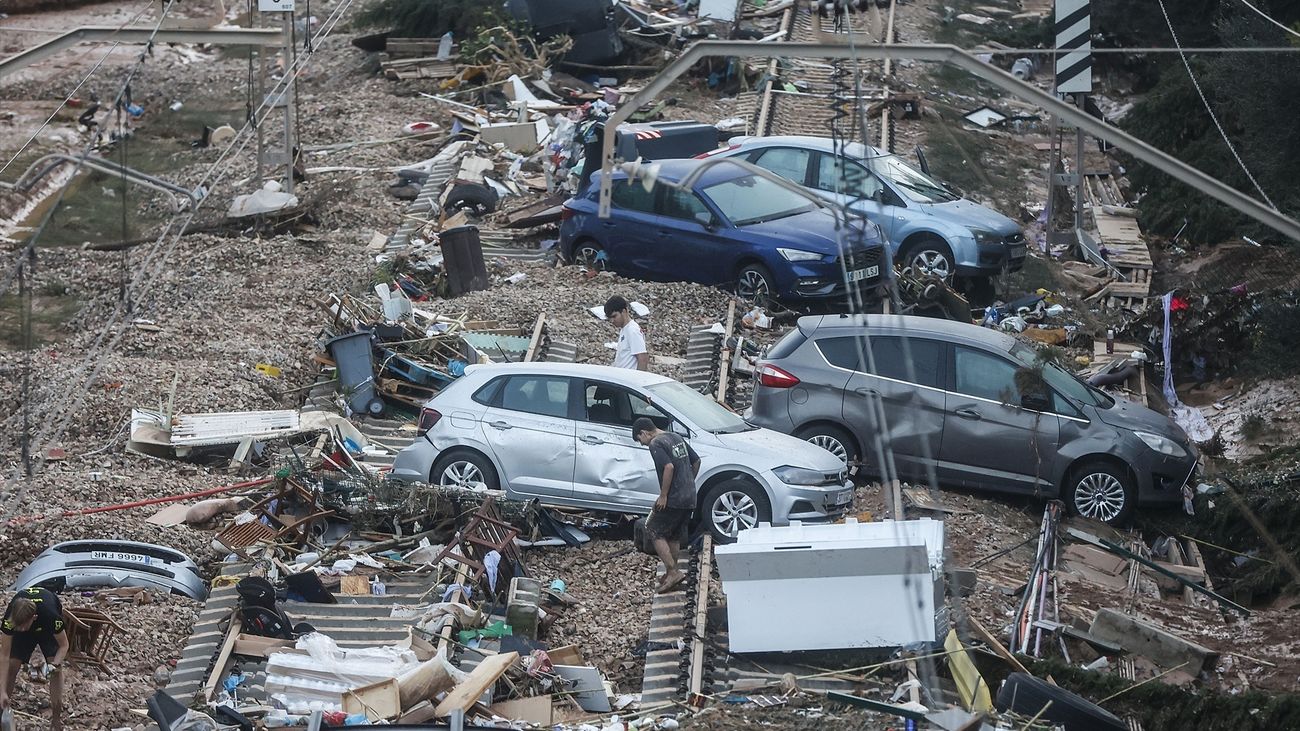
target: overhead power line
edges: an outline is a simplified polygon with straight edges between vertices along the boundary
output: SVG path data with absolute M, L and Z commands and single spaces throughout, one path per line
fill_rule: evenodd
M 1291 35 L 1300 38 L 1300 33 L 1285 25 L 1265 13 L 1257 7 L 1246 0 L 1239 0 L 1245 5 L 1257 14 L 1269 22 Z
M 1270 207 L 1277 211 L 1276 206 L 1264 191 L 1248 168 L 1228 136 L 1208 101 L 1185 55 L 1181 51 L 1181 46 L 1167 11 L 1163 0 L 1157 0 L 1176 47 L 1179 47 L 1179 56 L 1202 103 L 1222 138 L 1238 164 L 1259 194 Z

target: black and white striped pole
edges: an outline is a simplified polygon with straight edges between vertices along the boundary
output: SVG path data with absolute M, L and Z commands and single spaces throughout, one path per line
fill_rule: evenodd
M 1091 0 L 1055 0 L 1055 92 L 1063 101 L 1070 96 L 1081 112 L 1085 113 L 1086 97 L 1092 90 L 1091 21 Z M 1084 131 L 1076 126 L 1075 163 L 1070 175 L 1058 175 L 1052 183 L 1074 187 L 1074 234 L 1083 229 L 1084 183 Z M 1051 230 L 1051 206 L 1049 197 L 1049 230 Z

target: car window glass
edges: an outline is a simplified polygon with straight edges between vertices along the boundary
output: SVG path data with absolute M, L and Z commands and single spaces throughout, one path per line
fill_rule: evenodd
M 665 188 L 661 211 L 663 215 L 674 218 L 701 223 L 712 220 L 713 216 L 707 207 L 693 192 L 670 188 Z
M 636 419 L 642 417 L 651 418 L 661 429 L 667 428 L 669 420 L 663 412 L 650 404 L 641 396 L 623 388 L 603 383 L 587 382 L 585 386 L 584 402 L 586 418 L 589 422 L 630 428 Z
M 497 377 L 476 391 L 472 397 L 474 401 L 486 405 L 491 405 L 495 399 L 506 379 Z
M 853 161 L 848 161 L 846 166 L 843 158 L 828 154 L 821 154 L 819 158 L 816 182 L 816 187 L 821 190 L 847 195 L 858 198 L 873 198 L 883 189 L 883 184 L 863 166 Z
M 955 355 L 955 388 L 960 393 L 1009 404 L 1018 405 L 1021 401 L 1015 378 L 1017 367 L 1007 360 L 980 351 L 958 346 Z
M 1079 419 L 1083 419 L 1083 416 L 1068 400 L 1058 393 L 1053 391 L 1052 396 L 1053 411 L 1062 415 Z
M 939 388 L 939 367 L 941 355 L 941 344 L 936 341 L 915 337 L 908 338 L 905 343 L 902 337 L 880 336 L 868 338 L 849 336 L 817 340 L 817 345 L 829 363 L 838 367 L 932 387 Z M 869 342 L 872 358 L 867 360 L 865 349 Z
M 757 165 L 776 174 L 800 184 L 805 182 L 810 152 L 794 148 L 778 147 L 765 150 L 755 159 Z
M 812 210 L 816 205 L 807 198 L 775 181 L 756 175 L 746 175 L 708 186 L 703 192 L 735 226 L 743 226 L 775 220 Z
M 510 378 L 503 388 L 501 398 L 501 407 L 506 409 L 554 417 L 568 418 L 569 379 L 565 377 L 517 376 Z
M 632 181 L 622 180 L 613 182 L 611 197 L 612 204 L 617 207 L 628 210 L 648 213 L 655 212 L 654 195 L 654 189 L 647 191 L 639 181 Z

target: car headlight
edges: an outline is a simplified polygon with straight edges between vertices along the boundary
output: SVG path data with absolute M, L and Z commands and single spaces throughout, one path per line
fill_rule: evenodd
M 826 474 L 821 471 L 791 466 L 782 466 L 774 469 L 773 473 L 783 482 L 790 485 L 817 486 L 826 484 Z
M 1178 458 L 1186 456 L 1186 451 L 1177 443 L 1165 437 L 1152 433 L 1140 431 L 1133 431 L 1134 435 L 1140 439 L 1151 449 L 1161 454 Z
M 777 250 L 780 255 L 788 261 L 804 261 L 821 260 L 823 255 L 816 253 L 802 250 L 785 248 L 778 248 Z
M 971 229 L 971 232 L 974 237 L 977 244 L 984 245 L 1001 243 L 1003 238 L 1001 235 L 988 231 L 976 229 Z

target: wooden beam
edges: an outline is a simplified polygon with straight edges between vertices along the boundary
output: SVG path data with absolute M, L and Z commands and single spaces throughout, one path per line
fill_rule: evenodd
M 986 628 L 973 616 L 967 615 L 967 620 L 977 637 L 983 641 L 996 654 L 1019 672 L 1032 675 L 1026 667 Z
M 715 399 L 718 403 L 725 405 L 726 401 L 727 381 L 731 356 L 730 349 L 727 344 L 733 333 L 735 314 L 735 299 L 729 302 L 726 326 L 723 337 L 719 369 L 718 387 Z
M 217 657 L 210 671 L 204 686 L 204 696 L 205 702 L 213 699 L 217 687 L 220 683 L 234 649 L 235 644 L 242 630 L 242 623 L 237 615 L 232 614 L 230 624 L 227 630 L 225 638 Z
M 465 680 L 451 690 L 435 710 L 435 717 L 446 717 L 454 710 L 466 711 L 476 703 L 486 690 L 492 687 L 496 682 L 519 658 L 519 652 L 512 652 L 487 656 L 473 669 Z
M 691 668 L 688 688 L 690 693 L 697 694 L 702 693 L 705 655 L 704 631 L 707 624 L 707 613 L 713 554 L 712 536 L 706 533 L 702 538 L 700 558 L 697 575 L 695 613 L 692 625 Z
M 534 326 L 529 344 L 522 362 L 532 362 L 540 343 L 541 336 L 543 331 L 545 319 L 545 313 L 539 313 Z

